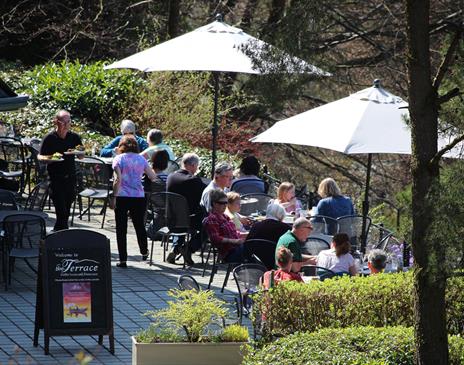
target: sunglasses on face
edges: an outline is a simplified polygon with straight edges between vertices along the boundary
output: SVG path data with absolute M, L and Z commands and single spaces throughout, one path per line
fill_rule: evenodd
M 214 203 L 222 205 L 226 205 L 229 203 L 226 201 L 217 201 Z

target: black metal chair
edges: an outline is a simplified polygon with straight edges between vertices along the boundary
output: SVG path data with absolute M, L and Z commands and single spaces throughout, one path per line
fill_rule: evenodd
M 191 228 L 191 218 L 188 203 L 185 197 L 176 193 L 166 192 L 152 193 L 148 202 L 151 219 L 151 228 L 148 233 L 151 240 L 150 265 L 153 263 L 153 252 L 154 242 L 158 235 L 161 236 L 161 241 L 163 249 L 163 261 L 166 261 L 166 253 L 168 249 L 169 241 L 170 237 L 183 237 L 186 243 L 192 233 Z M 187 245 L 184 245 L 184 249 L 187 249 Z
M 0 171 L 0 177 L 10 180 L 18 180 L 19 184 L 19 194 L 21 195 L 25 191 L 27 171 L 27 166 L 26 157 L 29 153 L 27 147 L 24 146 L 20 139 L 9 137 L 0 137 L 0 158 L 3 162 Z
M 264 194 L 246 194 L 241 196 L 241 205 L 240 214 L 245 215 L 243 216 L 248 216 L 254 213 L 261 212 L 265 212 L 270 200 L 274 198 L 270 195 Z
M 239 179 L 233 181 L 230 189 L 242 195 L 251 194 L 260 194 L 266 192 L 266 187 L 264 182 L 262 179 L 255 177 L 247 177 Z
M 193 289 L 198 291 L 201 290 L 200 286 L 196 280 L 190 275 L 188 275 L 184 274 L 179 277 L 177 281 L 178 285 L 181 290 L 191 290 Z
M 393 235 L 393 232 L 392 232 L 380 225 L 375 224 L 371 224 L 369 230 L 367 238 L 366 253 L 372 249 L 376 249 L 378 248 L 383 249 L 384 247 Z
M 101 227 L 103 229 L 111 191 L 112 190 L 110 173 L 108 168 L 104 161 L 95 157 L 86 157 L 81 160 L 77 159 L 76 162 L 78 193 L 74 202 L 72 216 L 71 225 L 73 225 L 75 212 L 76 202 L 77 200 L 79 203 L 79 218 L 81 219 L 84 214 L 88 213 L 88 219 L 90 222 L 90 210 L 96 200 L 103 200 L 103 204 L 102 213 L 103 215 Z M 87 198 L 88 202 L 87 208 L 83 211 L 81 211 L 81 198 Z
M 326 235 L 333 235 L 337 233 L 339 229 L 339 224 L 337 220 L 331 217 L 320 215 L 314 215 L 309 218 L 313 227 L 313 233 L 318 233 Z
M 169 159 L 168 164 L 167 168 L 163 171 L 167 174 L 174 172 L 178 170 L 179 170 L 180 166 L 179 165 L 176 161 L 170 160 Z
M 319 280 L 323 281 L 323 280 L 331 278 L 337 276 L 337 274 L 333 271 L 324 267 L 313 265 L 306 265 L 301 267 L 301 272 L 302 272 L 304 276 L 315 276 L 319 277 Z
M 37 271 L 28 260 L 39 257 L 39 251 L 40 241 L 45 238 L 45 220 L 35 215 L 23 214 L 13 214 L 6 217 L 3 221 L 3 230 L 2 234 L 3 246 L 3 270 L 5 282 L 5 291 L 11 283 L 11 274 L 14 268 L 15 259 L 24 259 L 27 265 L 35 272 Z
M 43 211 L 48 196 L 49 186 L 48 181 L 44 181 L 35 186 L 28 198 L 25 205 L 24 210 L 33 211 Z
M 263 239 L 252 239 L 244 241 L 244 248 L 245 258 L 251 261 L 259 260 L 258 264 L 262 264 L 268 269 L 266 270 L 271 270 L 275 268 L 275 253 L 277 244 L 271 241 Z
M 15 195 L 14 193 L 8 190 L 0 189 L 0 210 L 18 210 L 18 206 Z
M 362 240 L 363 234 L 362 229 L 363 215 L 350 215 L 346 216 L 338 217 L 337 221 L 339 226 L 338 229 L 338 233 L 346 233 L 349 237 L 352 248 L 352 252 L 360 251 L 361 247 Z M 364 234 L 367 238 L 371 222 L 370 217 L 366 217 L 366 225 Z
M 304 254 L 316 256 L 317 255 L 323 250 L 329 249 L 330 248 L 330 244 L 326 241 L 320 238 L 314 237 L 309 237 L 303 245 L 301 245 L 301 252 Z
M 240 265 L 234 268 L 233 272 L 233 276 L 237 286 L 238 291 L 239 311 L 239 322 L 241 323 L 244 315 L 247 316 L 251 313 L 253 301 L 250 295 L 256 293 L 259 289 L 260 279 L 267 270 L 264 266 L 257 264 L 250 263 Z

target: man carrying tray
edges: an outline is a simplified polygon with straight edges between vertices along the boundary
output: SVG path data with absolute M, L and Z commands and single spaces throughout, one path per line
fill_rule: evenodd
M 50 196 L 52 199 L 56 214 L 55 231 L 64 229 L 68 229 L 68 220 L 72 204 L 75 198 L 76 182 L 75 161 L 75 155 L 73 152 L 77 147 L 82 145 L 81 137 L 70 130 L 71 124 L 71 120 L 70 113 L 65 110 L 59 110 L 55 116 L 54 120 L 55 130 L 49 133 L 43 138 L 38 159 L 46 163 L 50 181 Z M 83 153 L 78 155 L 82 157 Z

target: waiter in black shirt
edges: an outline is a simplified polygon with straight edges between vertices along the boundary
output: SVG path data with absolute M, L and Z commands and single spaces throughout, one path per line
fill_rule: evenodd
M 70 113 L 65 110 L 59 110 L 54 119 L 55 130 L 49 133 L 43 138 L 38 159 L 47 163 L 47 169 L 50 180 L 50 195 L 52 199 L 56 214 L 55 231 L 64 229 L 68 229 L 68 221 L 72 204 L 75 198 L 76 182 L 75 163 L 73 154 L 63 154 L 69 150 L 73 150 L 79 145 L 83 145 L 80 136 L 74 132 L 70 131 L 71 121 Z M 62 160 L 54 161 L 49 159 L 50 156 L 57 152 L 63 155 Z

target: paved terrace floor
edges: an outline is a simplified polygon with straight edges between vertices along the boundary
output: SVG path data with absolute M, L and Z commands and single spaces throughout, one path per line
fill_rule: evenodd
M 75 355 L 82 352 L 93 357 L 91 364 L 131 364 L 131 335 L 150 324 L 150 320 L 143 315 L 144 311 L 163 308 L 169 298 L 167 294 L 168 289 L 177 287 L 177 278 L 182 274 L 187 273 L 195 277 L 203 288 L 207 287 L 210 269 L 205 276 L 201 278 L 202 268 L 200 256 L 194 256 L 195 266 L 183 270 L 182 265 L 182 258 L 177 265 L 171 265 L 162 261 L 162 250 L 159 243 L 155 242 L 153 267 L 141 261 L 134 231 L 130 221 L 129 224 L 128 237 L 129 269 L 120 269 L 115 266 L 118 259 L 115 231 L 114 211 L 109 210 L 104 229 L 100 229 L 102 216 L 98 214 L 98 210 L 92 210 L 91 222 L 76 220 L 74 227 L 92 229 L 105 235 L 110 239 L 112 259 L 113 312 L 115 336 L 115 355 L 111 355 L 108 350 L 108 336 L 104 337 L 104 346 L 98 346 L 96 336 L 52 337 L 50 343 L 50 355 L 44 355 L 42 330 L 39 339 L 39 347 L 35 348 L 32 343 L 34 323 L 36 292 L 36 274 L 25 265 L 23 260 L 17 260 L 16 268 L 8 291 L 4 292 L 4 284 L 0 281 L 0 364 L 76 364 Z M 220 269 L 214 280 L 212 288 L 218 294 L 230 302 L 236 290 L 234 280 L 230 279 L 223 296 L 220 291 L 226 270 Z M 47 227 L 52 227 L 54 222 L 54 213 L 46 210 L 50 217 L 47 221 Z

